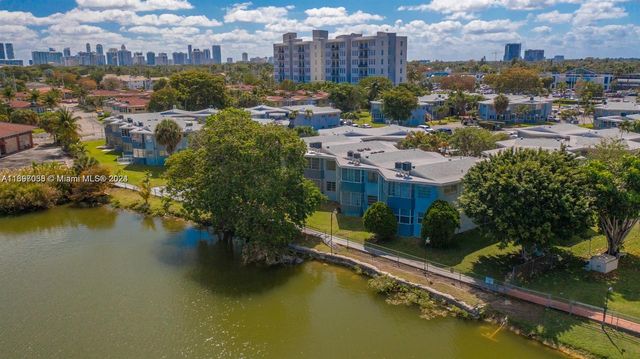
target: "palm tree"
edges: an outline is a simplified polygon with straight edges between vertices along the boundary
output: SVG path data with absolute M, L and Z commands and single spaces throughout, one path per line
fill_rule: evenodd
M 36 103 L 37 103 L 40 97 L 40 92 L 36 89 L 32 89 L 30 92 L 29 97 L 30 101 L 35 104 Z
M 504 113 L 507 109 L 509 105 L 509 101 L 508 97 L 503 94 L 499 94 L 499 95 L 495 97 L 493 102 L 495 111 L 498 116 L 504 114 Z
M 314 114 L 313 110 L 309 109 L 306 109 L 305 111 L 305 115 L 304 115 L 306 119 L 310 119 L 312 118 Z
M 57 89 L 53 89 L 46 93 L 44 100 L 45 105 L 50 109 L 51 109 L 55 108 L 58 104 L 60 99 L 60 93 Z
M 170 155 L 175 151 L 183 136 L 182 130 L 178 124 L 174 120 L 168 119 L 164 119 L 156 126 L 154 135 L 158 144 L 164 146 L 168 154 Z
M 65 149 L 68 149 L 71 144 L 78 142 L 79 138 L 78 132 L 80 128 L 78 122 L 81 118 L 77 116 L 74 116 L 73 112 L 65 108 L 61 108 L 56 112 L 57 116 L 56 133 L 57 134 L 56 138 L 58 142 L 62 144 Z

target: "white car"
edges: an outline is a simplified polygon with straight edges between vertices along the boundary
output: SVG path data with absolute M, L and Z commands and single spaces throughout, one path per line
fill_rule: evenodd
M 417 127 L 422 129 L 425 130 L 431 129 L 431 127 L 430 126 L 425 124 L 426 125 L 418 125 Z
M 369 124 L 366 124 L 366 123 L 362 125 L 362 128 L 370 128 L 373 127 Z

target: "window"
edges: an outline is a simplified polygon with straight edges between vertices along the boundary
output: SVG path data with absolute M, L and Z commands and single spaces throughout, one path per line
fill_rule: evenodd
M 417 186 L 416 190 L 416 194 L 418 198 L 429 198 L 431 194 L 431 188 L 426 186 Z
M 335 192 L 336 190 L 336 182 L 331 181 L 327 181 L 326 184 L 326 191 L 331 192 Z
M 422 212 L 418 212 L 418 216 L 417 221 L 418 223 L 422 223 L 423 217 L 424 219 L 424 214 L 426 213 Z
M 445 195 L 448 195 L 457 194 L 459 190 L 459 185 L 457 184 L 453 184 L 455 185 L 448 185 L 443 187 L 443 191 Z
M 336 162 L 332 160 L 327 160 L 326 163 L 326 170 L 335 171 L 336 169 Z
M 367 181 L 370 183 L 377 183 L 378 181 L 378 177 L 377 173 L 370 171 L 368 171 L 367 174 Z
M 320 168 L 320 159 L 318 158 L 307 158 L 307 167 L 308 169 L 319 170 Z
M 351 206 L 360 207 L 362 203 L 362 194 L 357 192 L 341 192 L 341 204 L 347 206 Z
M 368 195 L 367 197 L 367 201 L 368 205 L 371 205 L 377 202 L 378 201 L 378 197 L 376 196 Z
M 406 198 L 411 198 L 410 191 L 410 184 L 404 183 L 389 182 L 388 185 L 388 195 L 393 197 Z
M 342 180 L 346 182 L 362 183 L 361 182 L 361 172 L 360 170 L 350 169 L 342 169 Z
M 395 212 L 399 224 L 411 224 L 413 223 L 412 210 L 408 209 L 404 209 L 400 208 L 401 209 L 394 209 L 394 214 Z

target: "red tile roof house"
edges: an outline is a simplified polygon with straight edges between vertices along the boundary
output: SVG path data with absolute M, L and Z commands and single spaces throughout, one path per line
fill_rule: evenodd
M 31 110 L 37 113 L 41 113 L 45 111 L 45 109 L 42 105 L 28 101 L 16 100 L 12 100 L 8 102 L 11 109 L 17 110 L 24 109 Z
M 32 131 L 37 127 L 26 125 L 0 122 L 0 157 L 4 157 L 4 156 L 28 149 L 33 147 Z

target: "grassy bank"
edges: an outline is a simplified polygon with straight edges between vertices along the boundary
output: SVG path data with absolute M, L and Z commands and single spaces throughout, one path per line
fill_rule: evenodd
M 113 187 L 108 190 L 107 193 L 110 197 L 110 202 L 113 207 L 120 208 L 129 209 L 137 211 L 142 211 L 143 207 L 143 201 L 138 192 L 120 188 Z M 176 217 L 182 217 L 182 205 L 178 202 L 172 201 L 169 207 L 165 210 L 161 199 L 153 196 L 149 198 L 149 207 L 147 213 L 159 216 L 170 215 Z
M 603 235 L 593 232 L 584 238 L 576 237 L 563 244 L 555 247 L 562 253 L 563 263 L 560 267 L 523 285 L 523 286 L 564 298 L 582 302 L 600 307 L 604 306 L 605 296 L 609 287 L 613 288 L 609 301 L 609 309 L 640 318 L 640 276 L 640 227 L 636 226 L 631 232 L 626 243 L 625 250 L 628 254 L 621 259 L 618 270 L 606 275 L 585 271 L 583 267 L 585 261 L 593 254 L 602 253 L 606 250 L 606 240 Z M 482 235 L 478 229 L 457 234 L 454 247 L 446 249 L 427 248 L 419 238 L 399 238 L 383 243 L 376 244 L 445 265 L 467 274 L 480 277 L 489 276 L 502 280 L 514 265 L 521 263 L 517 246 L 501 247 L 495 239 Z M 363 243 L 373 235 L 365 230 L 361 218 L 332 214 L 333 206 L 327 203 L 307 220 L 307 226 L 326 233 L 330 233 L 330 218 L 333 218 L 333 231 L 334 235 Z
M 110 170 L 112 174 L 125 175 L 128 177 L 128 183 L 135 185 L 139 185 L 142 181 L 146 171 L 150 171 L 152 175 L 151 186 L 160 186 L 165 184 L 165 180 L 161 177 L 165 169 L 161 166 L 150 166 L 134 164 L 122 165 L 117 163 L 117 158 L 121 156 L 121 152 L 111 151 L 105 152 L 99 147 L 105 145 L 105 140 L 94 140 L 85 142 L 89 155 L 95 158 L 99 162 Z

